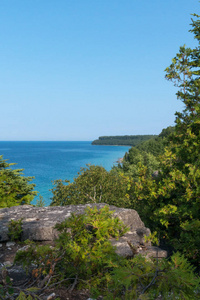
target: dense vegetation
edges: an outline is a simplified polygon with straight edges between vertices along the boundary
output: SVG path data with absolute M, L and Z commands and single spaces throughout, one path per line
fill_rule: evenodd
M 174 83 L 178 88 L 177 96 L 184 104 L 184 111 L 176 113 L 175 128 L 169 127 L 163 130 L 160 135 L 143 142 L 130 149 L 124 158 L 122 163 L 108 172 L 104 168 L 96 166 L 89 166 L 81 170 L 74 182 L 56 180 L 51 205 L 63 205 L 93 202 L 104 202 L 118 206 L 136 209 L 147 227 L 150 227 L 154 241 L 162 240 L 176 252 L 172 255 L 171 260 L 156 262 L 137 256 L 128 261 L 117 258 L 107 239 L 115 231 L 119 233 L 106 211 L 87 211 L 85 216 L 74 216 L 64 223 L 57 226 L 60 236 L 54 249 L 49 247 L 38 247 L 34 244 L 29 246 L 29 250 L 18 255 L 18 259 L 35 265 L 36 281 L 41 279 L 44 275 L 55 279 L 54 283 L 65 282 L 72 285 L 86 286 L 97 295 L 105 295 L 105 299 L 154 299 L 160 294 L 166 299 L 199 299 L 199 280 L 194 273 L 194 266 L 199 272 L 200 250 L 200 107 L 200 16 L 194 14 L 195 20 L 192 20 L 192 32 L 198 44 L 196 48 L 192 49 L 183 46 L 172 60 L 172 64 L 166 69 L 166 78 Z M 33 195 L 32 186 L 28 184 L 29 179 L 20 176 L 21 172 L 8 169 L 9 165 L 1 157 L 0 182 L 0 192 L 2 196 L 1 207 L 21 204 L 29 202 Z M 109 224 L 109 230 L 104 228 Z M 106 229 L 100 232 L 100 228 Z M 21 185 L 21 181 L 26 183 Z
M 168 138 L 174 131 L 174 127 L 169 127 L 162 130 L 162 132 L 156 137 L 150 139 L 141 143 L 136 146 L 129 149 L 128 153 L 126 153 L 121 164 L 118 165 L 118 169 L 123 171 L 127 175 L 131 176 L 136 182 L 140 173 L 140 166 L 143 165 L 147 168 L 147 174 L 151 176 L 154 172 L 158 170 L 160 166 L 160 161 L 159 156 L 164 153 L 166 147 L 168 142 Z
M 184 103 L 184 111 L 176 113 L 176 120 L 175 133 L 169 138 L 169 143 L 160 159 L 159 171 L 157 177 L 148 176 L 146 167 L 141 166 L 139 179 L 134 186 L 133 198 L 134 197 L 133 205 L 144 219 L 147 225 L 150 225 L 152 229 L 157 231 L 163 237 L 177 250 L 179 250 L 198 265 L 200 260 L 200 253 L 199 249 L 200 241 L 200 222 L 199 218 L 200 214 L 200 76 L 200 62 L 199 58 L 200 52 L 200 23 L 199 16 L 195 15 L 197 19 L 196 21 L 192 20 L 192 32 L 199 45 L 193 49 L 181 47 L 179 53 L 173 58 L 172 63 L 166 70 L 166 79 L 173 81 L 178 88 L 177 97 Z
M 122 172 L 119 172 L 115 170 L 111 170 L 110 172 L 106 171 L 103 167 L 91 165 L 86 168 L 83 168 L 71 184 L 68 180 L 63 181 L 61 180 L 56 180 L 54 183 L 55 187 L 52 190 L 53 195 L 51 205 L 66 205 L 75 204 L 98 203 L 103 202 L 111 205 L 115 205 L 123 207 L 130 207 L 129 199 L 129 195 L 130 183 L 131 179 Z
M 30 184 L 29 182 L 34 178 L 32 177 L 27 177 L 23 176 L 22 169 L 13 169 L 10 167 L 16 164 L 12 163 L 7 163 L 7 161 L 3 159 L 3 156 L 0 156 L 0 208 L 15 206 L 15 205 L 30 204 L 33 199 L 37 193 L 37 192 L 33 190 L 35 186 L 34 184 Z
M 151 137 L 156 137 L 153 135 L 127 135 L 123 136 L 103 136 L 99 137 L 99 139 L 93 141 L 92 144 L 93 145 L 114 145 L 131 146 L 135 146 L 140 143 L 147 140 L 153 138 Z

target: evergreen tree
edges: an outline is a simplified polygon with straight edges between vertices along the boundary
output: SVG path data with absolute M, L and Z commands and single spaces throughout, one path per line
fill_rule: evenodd
M 177 97 L 183 102 L 184 106 L 183 112 L 176 112 L 176 123 L 174 136 L 172 135 L 170 144 L 161 159 L 159 173 L 156 178 L 146 176 L 146 171 L 145 167 L 141 168 L 139 181 L 135 185 L 135 200 L 133 205 L 139 212 L 144 221 L 153 229 L 159 231 L 162 237 L 167 238 L 169 243 L 177 250 L 184 252 L 189 258 L 196 262 L 200 261 L 200 156 L 200 20 L 198 15 L 194 15 L 195 20 L 192 19 L 192 32 L 198 43 L 197 47 L 193 49 L 181 47 L 178 54 L 173 58 L 172 63 L 166 70 L 166 79 L 173 81 L 178 88 Z
M 3 159 L 3 156 L 0 156 L 0 208 L 8 207 L 25 204 L 30 204 L 37 192 L 33 190 L 35 186 L 34 184 L 29 184 L 29 182 L 34 178 L 32 177 L 24 177 L 22 173 L 23 169 L 11 169 L 10 167 L 16 164 L 12 163 L 7 163 L 7 161 Z

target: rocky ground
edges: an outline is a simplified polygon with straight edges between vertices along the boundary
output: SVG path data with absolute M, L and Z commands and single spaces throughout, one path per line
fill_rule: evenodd
M 8 274 L 12 281 L 12 285 L 23 290 L 26 286 L 27 284 L 30 280 L 30 275 L 25 272 L 21 266 L 14 265 L 14 259 L 17 251 L 23 247 L 23 243 L 7 242 L 2 242 L 4 243 L 0 243 L 0 267 L 5 266 L 8 272 Z M 52 300 L 57 298 L 55 297 L 58 297 L 62 300 L 88 300 L 90 297 L 88 290 L 78 290 L 74 289 L 73 291 L 69 291 L 68 289 L 63 286 L 62 288 L 56 288 L 46 289 L 41 299 L 48 300 Z M 0 273 L 0 285 L 1 283 L 2 277 L 1 270 Z M 4 268 L 0 269 L 3 270 Z

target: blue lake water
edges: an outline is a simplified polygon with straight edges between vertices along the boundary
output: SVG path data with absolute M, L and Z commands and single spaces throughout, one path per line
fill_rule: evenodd
M 23 169 L 24 176 L 34 176 L 35 178 L 32 182 L 36 184 L 35 190 L 37 190 L 44 200 L 46 205 L 49 205 L 52 194 L 50 190 L 53 186 L 52 181 L 59 179 L 67 179 L 71 181 L 76 176 L 78 171 L 87 164 L 99 165 L 102 166 L 109 171 L 119 158 L 123 157 L 130 147 L 122 146 L 94 146 L 90 144 L 92 143 L 87 141 L 67 142 L 32 142 L 0 142 L 0 155 L 3 155 L 3 159 L 8 159 L 8 163 L 18 163 L 14 168 Z M 35 204 L 39 196 L 37 196 L 32 203 Z

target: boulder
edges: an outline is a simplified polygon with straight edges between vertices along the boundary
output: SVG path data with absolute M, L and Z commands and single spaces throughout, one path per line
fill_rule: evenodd
M 27 239 L 40 242 L 48 241 L 50 242 L 55 240 L 58 234 L 54 227 L 56 223 L 61 222 L 70 217 L 72 213 L 84 214 L 86 208 L 96 206 L 99 210 L 107 204 L 99 203 L 101 204 L 72 205 L 64 206 L 34 207 L 30 205 L 16 206 L 9 208 L 0 209 L 0 243 L 9 241 L 8 232 L 8 223 L 12 220 L 16 220 L 22 219 L 22 226 L 23 230 L 22 235 L 22 241 Z M 116 247 L 116 251 L 119 255 L 128 256 L 133 256 L 133 250 L 130 246 L 131 244 L 137 253 L 145 253 L 145 251 L 150 251 L 147 253 L 152 253 L 152 256 L 157 256 L 158 251 L 152 250 L 151 243 L 146 243 L 144 237 L 149 235 L 150 231 L 144 224 L 135 210 L 131 209 L 120 208 L 113 206 L 109 206 L 110 210 L 114 211 L 113 216 L 118 218 L 123 221 L 124 224 L 129 227 L 129 231 L 124 236 L 117 240 L 115 239 L 111 239 L 112 244 Z M 166 257 L 167 253 L 165 251 L 161 251 L 160 253 L 162 257 Z

